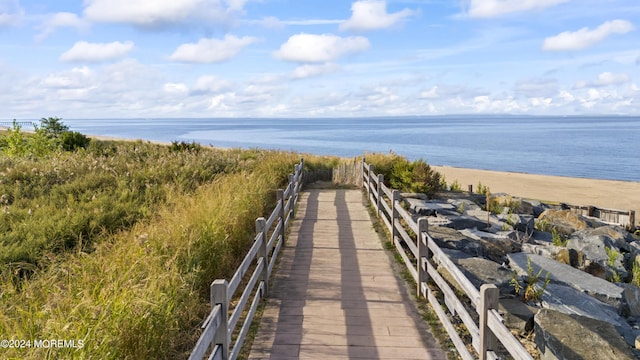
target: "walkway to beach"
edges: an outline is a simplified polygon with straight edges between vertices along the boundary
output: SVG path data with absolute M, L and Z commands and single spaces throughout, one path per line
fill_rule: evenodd
M 428 325 L 421 319 L 404 282 L 393 269 L 393 260 L 383 248 L 383 243 L 375 231 L 359 190 L 329 190 L 311 189 L 302 194 L 297 213 L 272 286 L 270 295 L 249 359 L 432 359 L 445 360 L 446 356 L 428 331 Z

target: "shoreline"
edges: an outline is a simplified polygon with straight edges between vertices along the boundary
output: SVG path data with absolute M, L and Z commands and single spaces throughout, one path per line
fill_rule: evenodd
M 488 187 L 492 193 L 506 193 L 514 196 L 544 201 L 564 203 L 576 205 L 592 205 L 597 207 L 622 210 L 634 210 L 636 214 L 636 226 L 639 222 L 640 212 L 640 182 L 593 179 L 511 172 L 506 172 L 442 166 L 430 166 L 444 176 L 448 184 L 457 180 L 465 192 L 470 184 L 476 191 L 479 182 Z

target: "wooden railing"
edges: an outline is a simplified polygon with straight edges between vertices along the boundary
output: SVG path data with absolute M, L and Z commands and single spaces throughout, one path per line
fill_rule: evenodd
M 606 223 L 622 226 L 632 232 L 635 228 L 635 223 L 636 219 L 634 210 L 624 210 L 600 208 L 593 206 L 586 206 L 565 204 L 571 211 L 577 214 L 596 218 L 601 220 Z
M 252 246 L 230 281 L 223 279 L 215 279 L 211 285 L 211 304 L 212 310 L 202 326 L 203 331 L 192 352 L 189 359 L 203 359 L 208 353 L 208 359 L 224 360 L 237 358 L 251 324 L 257 308 L 261 300 L 269 295 L 269 280 L 291 219 L 292 219 L 302 185 L 303 159 L 295 167 L 294 174 L 289 175 L 289 181 L 286 189 L 277 191 L 277 203 L 275 208 L 267 219 L 263 217 L 256 219 L 256 235 Z M 242 283 L 243 287 L 239 297 L 234 296 Z M 246 276 L 250 269 L 253 270 L 247 281 Z M 235 305 L 232 310 L 232 300 Z M 249 299 L 251 303 L 247 310 Z M 240 329 L 236 328 L 241 324 Z
M 478 290 L 464 274 L 442 250 L 428 234 L 428 223 L 425 217 L 415 220 L 401 205 L 401 197 L 399 191 L 391 189 L 384 185 L 383 175 L 375 175 L 373 166 L 362 160 L 363 186 L 380 219 L 384 222 L 392 237 L 393 243 L 407 268 L 416 282 L 418 294 L 429 301 L 460 355 L 464 360 L 477 358 L 471 354 L 474 350 L 479 359 L 497 359 L 498 342 L 502 344 L 505 350 L 515 359 L 530 360 L 534 359 L 503 323 L 503 319 L 498 312 L 498 301 L 499 291 L 494 284 L 484 284 Z M 434 264 L 438 264 L 446 270 L 457 284 L 456 288 L 462 290 L 467 299 L 460 299 L 449 284 L 439 273 Z M 456 330 L 450 316 L 465 325 L 471 337 L 471 351 Z M 429 282 L 439 289 L 444 306 L 428 284 Z M 466 303 L 472 307 L 471 314 L 467 309 Z M 442 309 L 446 307 L 449 315 Z

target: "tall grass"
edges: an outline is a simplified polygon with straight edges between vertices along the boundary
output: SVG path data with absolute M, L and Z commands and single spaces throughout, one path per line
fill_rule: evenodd
M 209 283 L 216 278 L 229 278 L 253 241 L 255 218 L 263 215 L 275 205 L 275 190 L 283 185 L 299 158 L 298 154 L 252 150 L 232 150 L 220 155 L 226 164 L 232 164 L 233 171 L 219 171 L 212 180 L 185 190 L 182 186 L 167 186 L 162 193 L 162 202 L 129 226 L 112 231 L 93 244 L 94 251 L 87 253 L 81 245 L 63 252 L 42 251 L 40 261 L 47 265 L 35 269 L 33 275 L 18 286 L 13 284 L 13 273 L 4 269 L 0 286 L 0 335 L 18 339 L 50 339 L 83 340 L 84 347 L 80 349 L 2 349 L 2 357 L 35 359 L 50 358 L 143 359 L 168 359 L 185 358 L 197 339 L 199 326 L 209 310 L 208 301 Z M 184 179 L 188 184 L 196 175 Z M 151 174 L 140 179 L 148 180 Z M 114 203 L 121 200 L 111 197 Z

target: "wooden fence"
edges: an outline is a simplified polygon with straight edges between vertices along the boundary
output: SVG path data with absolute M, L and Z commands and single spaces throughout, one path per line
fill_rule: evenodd
M 567 207 L 573 212 L 582 215 L 597 218 L 606 223 L 618 225 L 622 226 L 632 231 L 635 229 L 635 210 L 624 210 L 600 208 L 593 206 L 570 205 L 564 204 Z
M 363 159 L 362 166 L 363 188 L 367 191 L 367 195 L 378 215 L 392 235 L 393 242 L 404 263 L 417 284 L 417 293 L 428 300 L 462 358 L 468 360 L 476 358 L 471 352 L 475 351 L 479 359 L 497 359 L 498 342 L 515 359 L 530 360 L 534 359 L 503 323 L 503 319 L 498 312 L 498 299 L 499 291 L 494 284 L 483 284 L 479 291 L 464 274 L 442 250 L 428 234 L 428 223 L 426 218 L 421 218 L 416 222 L 412 217 L 401 205 L 401 197 L 399 191 L 391 189 L 384 185 L 384 176 L 375 174 L 373 165 L 368 165 Z M 457 284 L 457 289 L 462 289 L 468 300 L 458 298 L 452 288 L 439 273 L 434 264 L 438 264 L 446 270 Z M 470 349 L 455 329 L 454 323 L 463 322 L 472 339 Z M 444 306 L 428 285 L 429 281 L 439 289 Z M 470 303 L 472 309 L 470 313 L 464 303 Z M 443 307 L 450 311 L 448 316 Z
M 279 252 L 284 242 L 284 238 L 294 211 L 302 185 L 302 172 L 304 163 L 302 159 L 295 167 L 294 174 L 289 175 L 289 181 L 286 189 L 277 191 L 277 203 L 275 208 L 267 219 L 263 217 L 256 219 L 256 235 L 252 246 L 230 281 L 223 279 L 215 279 L 211 285 L 211 304 L 212 310 L 202 326 L 203 331 L 192 352 L 189 359 L 203 359 L 208 353 L 208 359 L 224 360 L 237 358 L 251 324 L 257 308 L 261 300 L 269 295 L 269 280 Z M 241 284 L 244 284 L 240 297 L 234 297 Z M 246 278 L 250 268 L 252 271 L 250 277 Z M 252 300 L 248 309 L 249 300 Z

